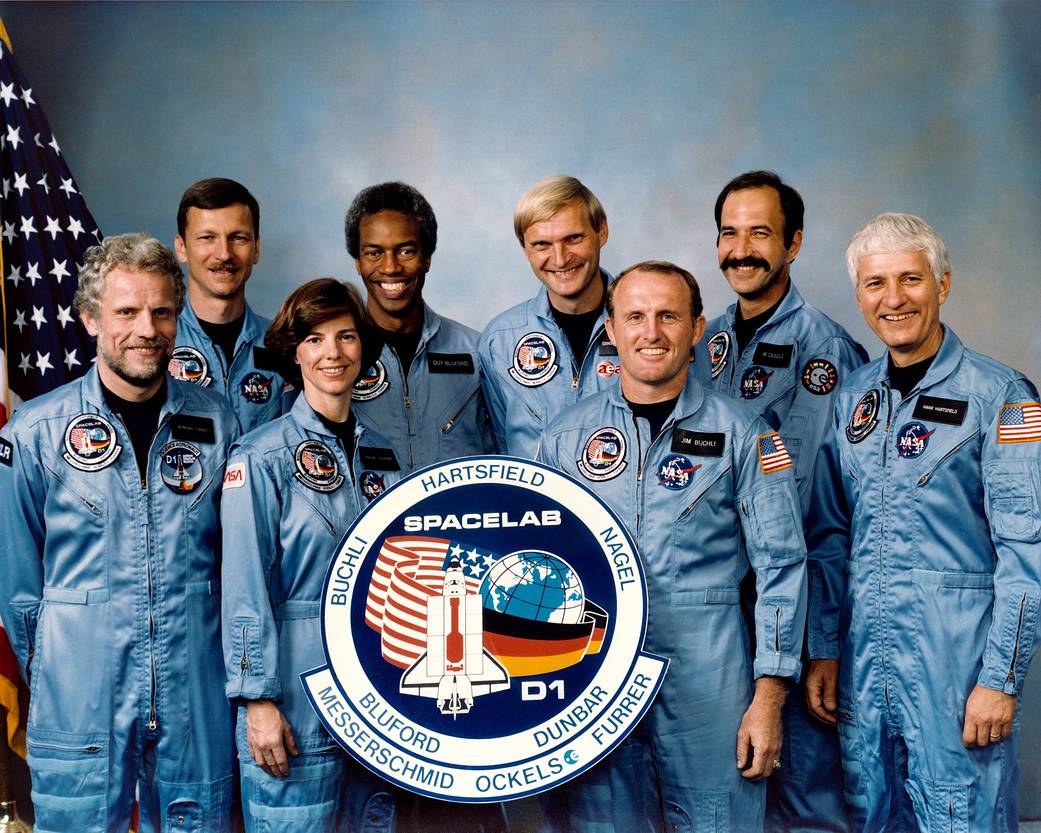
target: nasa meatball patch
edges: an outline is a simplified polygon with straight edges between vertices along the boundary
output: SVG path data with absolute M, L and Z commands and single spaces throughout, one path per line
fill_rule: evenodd
M 814 395 L 826 395 L 832 392 L 838 384 L 838 373 L 833 363 L 823 358 L 813 358 L 805 366 L 802 373 L 802 383 L 805 389 Z
M 333 554 L 323 586 L 321 625 L 325 664 L 300 676 L 307 695 L 330 735 L 364 766 L 405 790 L 450 801 L 480 803 L 512 799 L 555 788 L 603 760 L 646 714 L 664 677 L 668 661 L 643 651 L 647 612 L 647 591 L 642 567 L 625 525 L 592 491 L 559 471 L 519 458 L 484 456 L 458 459 L 423 469 L 388 489 L 357 518 Z

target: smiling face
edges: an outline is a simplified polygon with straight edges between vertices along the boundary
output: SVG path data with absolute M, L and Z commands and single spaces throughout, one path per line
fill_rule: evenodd
M 670 399 L 678 395 L 685 385 L 692 346 L 700 340 L 706 324 L 704 317 L 692 318 L 690 290 L 680 275 L 636 270 L 625 275 L 615 288 L 613 298 L 613 312 L 606 322 L 608 336 L 617 348 L 622 369 L 620 378 L 624 396 L 632 402 L 653 403 Z
M 783 294 L 787 286 L 790 263 L 795 259 L 801 245 L 802 231 L 796 231 L 789 247 L 784 246 L 785 220 L 778 191 L 769 187 L 758 187 L 735 191 L 728 195 L 722 206 L 717 244 L 717 256 L 720 268 L 734 292 L 739 296 L 742 312 L 747 317 L 770 308 Z
M 606 219 L 598 230 L 593 228 L 586 210 L 580 203 L 570 203 L 559 209 L 547 219 L 533 223 L 524 231 L 524 252 L 536 277 L 546 286 L 552 306 L 563 312 L 573 314 L 590 311 L 598 306 L 603 296 L 603 286 L 599 276 L 599 262 L 600 250 L 609 237 Z
M 85 309 L 80 314 L 85 327 L 97 341 L 97 365 L 102 381 L 109 390 L 130 401 L 144 401 L 158 389 L 171 357 L 176 337 L 176 295 L 173 280 L 167 275 L 140 271 L 116 266 L 106 276 L 96 315 Z
M 378 326 L 391 331 L 410 330 L 422 322 L 422 290 L 431 260 L 421 249 L 417 223 L 414 217 L 395 211 L 382 211 L 363 216 L 359 224 L 359 256 L 355 261 L 357 271 L 367 289 L 367 309 Z
M 351 315 L 344 314 L 316 325 L 304 339 L 297 345 L 294 358 L 300 369 L 303 385 L 303 393 L 311 407 L 328 418 L 338 421 L 345 419 L 349 410 L 352 387 L 361 369 L 362 345 L 355 321 Z
M 174 241 L 178 260 L 188 265 L 189 293 L 194 302 L 212 300 L 225 301 L 243 298 L 245 284 L 260 256 L 260 241 L 254 230 L 252 213 L 247 205 L 237 203 L 222 208 L 206 209 L 192 207 L 187 210 L 184 235 L 178 235 Z
M 945 301 L 950 287 L 950 273 L 945 273 L 937 285 L 924 250 L 860 256 L 857 262 L 856 299 L 867 324 L 888 348 L 895 365 L 904 366 L 929 358 L 937 352 L 942 341 L 942 329 L 938 309 Z

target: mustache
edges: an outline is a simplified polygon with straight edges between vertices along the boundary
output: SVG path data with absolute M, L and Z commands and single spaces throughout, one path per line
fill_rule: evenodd
M 762 258 L 751 256 L 738 259 L 739 258 L 728 257 L 721 263 L 720 268 L 724 271 L 728 269 L 747 266 L 756 267 L 769 271 L 771 265 Z
M 168 347 L 170 343 L 168 339 L 160 337 L 149 339 L 141 339 L 134 343 L 127 345 L 127 349 L 144 348 Z

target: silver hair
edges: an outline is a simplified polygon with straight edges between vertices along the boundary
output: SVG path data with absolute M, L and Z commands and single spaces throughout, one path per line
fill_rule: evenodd
M 944 274 L 950 272 L 950 264 L 946 245 L 930 225 L 922 219 L 912 214 L 891 212 L 878 215 L 854 234 L 846 250 L 846 264 L 853 287 L 857 287 L 857 263 L 862 256 L 920 251 L 924 252 L 938 287 Z
M 74 297 L 74 305 L 78 311 L 85 311 L 96 317 L 100 311 L 100 299 L 105 287 L 105 278 L 114 268 L 122 267 L 138 271 L 169 276 L 173 282 L 176 298 L 176 311 L 178 316 L 183 309 L 185 300 L 185 288 L 181 268 L 173 252 L 158 240 L 141 233 L 128 233 L 105 238 L 99 245 L 92 246 L 86 251 L 83 267 L 79 270 L 78 287 Z

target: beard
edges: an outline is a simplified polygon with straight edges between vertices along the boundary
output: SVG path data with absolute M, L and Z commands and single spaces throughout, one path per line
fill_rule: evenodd
M 172 355 L 172 345 L 165 337 L 143 341 L 118 349 L 115 354 L 109 353 L 99 342 L 98 351 L 99 359 L 118 377 L 129 384 L 141 388 L 147 388 L 161 378 L 165 373 Z M 161 349 L 160 356 L 154 359 L 137 358 L 136 366 L 132 366 L 127 357 L 128 352 L 135 347 L 157 347 Z

